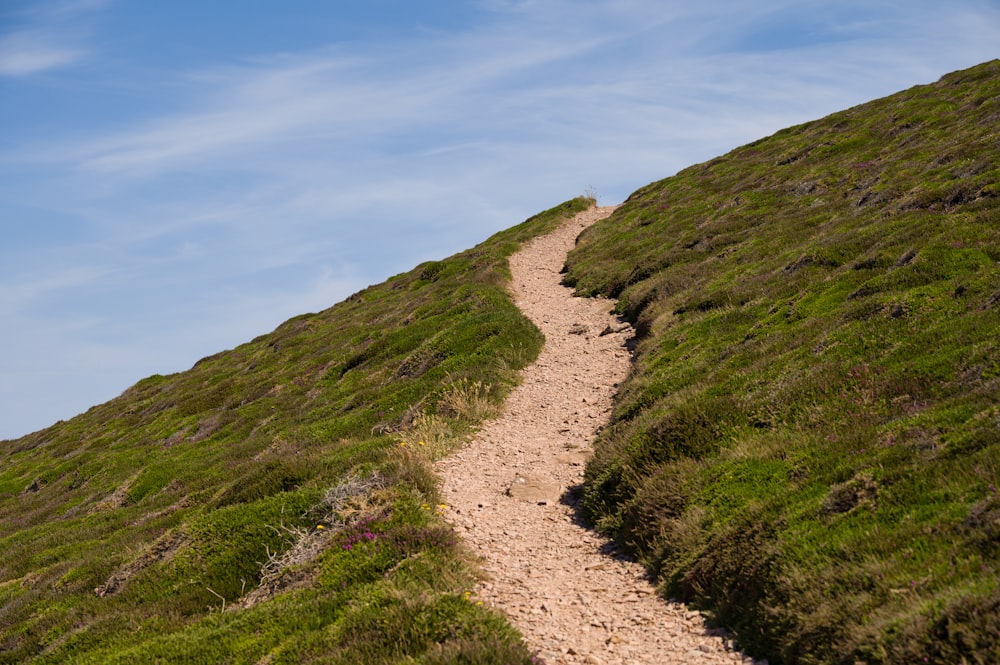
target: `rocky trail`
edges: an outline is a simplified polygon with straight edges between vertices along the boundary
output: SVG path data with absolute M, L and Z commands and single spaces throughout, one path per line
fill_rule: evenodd
M 537 361 L 522 372 L 522 383 L 511 393 L 501 417 L 485 424 L 471 443 L 437 465 L 447 506 L 445 515 L 479 557 L 487 578 L 475 591 L 477 598 L 505 613 L 522 632 L 531 648 L 549 665 L 752 663 L 719 634 L 707 628 L 700 614 L 658 597 L 640 565 L 619 554 L 611 542 L 582 525 L 568 490 L 580 484 L 595 434 L 608 420 L 617 386 L 628 373 L 630 358 L 626 345 L 632 329 L 611 315 L 612 301 L 572 297 L 572 290 L 560 285 L 560 269 L 581 230 L 612 213 L 614 207 L 597 207 L 581 213 L 549 235 L 535 239 L 511 258 L 512 291 L 520 308 L 543 332 L 547 341 Z

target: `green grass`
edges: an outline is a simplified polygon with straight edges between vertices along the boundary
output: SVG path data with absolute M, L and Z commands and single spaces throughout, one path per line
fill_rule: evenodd
M 429 463 L 464 440 L 502 402 L 521 368 L 536 357 L 543 336 L 517 309 L 503 288 L 510 277 L 505 259 L 525 240 L 544 233 L 593 202 L 582 198 L 566 202 L 451 258 L 423 265 L 360 292 L 324 312 L 299 316 L 249 343 L 202 360 L 186 373 L 145 378 L 119 397 L 72 419 L 0 447 L 0 662 L 67 663 L 203 662 L 208 663 L 528 663 L 531 657 L 515 630 L 467 596 L 476 574 L 469 557 L 433 509 L 439 499 Z
M 620 312 L 634 322 L 641 338 L 635 365 L 586 475 L 585 503 L 590 519 L 633 551 L 656 573 L 665 592 L 700 605 L 736 632 L 741 645 L 775 663 L 983 663 L 1000 661 L 1000 208 L 1000 60 L 782 132 L 638 190 L 612 217 L 586 231 L 568 260 L 566 281 L 582 293 L 618 296 Z

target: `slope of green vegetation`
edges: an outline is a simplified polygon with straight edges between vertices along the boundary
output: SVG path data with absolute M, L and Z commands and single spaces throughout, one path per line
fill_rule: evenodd
M 146 378 L 117 398 L 71 420 L 17 440 L 0 442 L 0 662 L 77 663 L 201 662 L 206 663 L 528 663 L 531 659 L 518 634 L 499 616 L 478 605 L 467 593 L 476 574 L 452 532 L 441 522 L 430 462 L 464 439 L 481 420 L 493 413 L 516 379 L 516 371 L 535 358 L 543 338 L 506 295 L 507 257 L 526 239 L 545 232 L 594 202 L 581 198 L 560 205 L 447 260 L 429 263 L 358 293 L 323 313 L 297 317 L 250 343 L 202 360 L 186 373 Z
M 774 663 L 1000 663 L 1000 177 L 1000 60 L 790 129 L 640 189 L 611 217 L 586 231 L 568 261 L 566 281 L 582 293 L 619 297 L 619 311 L 635 323 L 640 337 L 635 366 L 587 472 L 583 498 L 590 518 L 645 560 L 669 594 L 694 602 L 735 631 L 742 646 Z

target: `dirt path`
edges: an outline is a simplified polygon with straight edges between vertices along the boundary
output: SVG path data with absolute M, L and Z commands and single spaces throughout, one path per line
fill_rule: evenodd
M 544 333 L 547 341 L 537 362 L 523 371 L 523 383 L 510 395 L 503 416 L 486 424 L 467 447 L 437 464 L 447 505 L 447 516 L 479 556 L 489 579 L 475 591 L 478 598 L 506 613 L 547 664 L 657 664 L 753 662 L 728 649 L 725 641 L 708 633 L 700 615 L 656 596 L 640 565 L 615 555 L 610 542 L 578 524 L 573 507 L 560 500 L 567 488 L 580 484 L 593 437 L 610 415 L 613 394 L 629 369 L 629 354 L 624 345 L 632 330 L 610 315 L 611 301 L 573 298 L 571 290 L 560 285 L 560 269 L 581 230 L 612 213 L 612 206 L 582 212 L 550 235 L 536 239 L 511 258 L 512 290 L 519 307 Z M 617 332 L 601 335 L 609 327 Z

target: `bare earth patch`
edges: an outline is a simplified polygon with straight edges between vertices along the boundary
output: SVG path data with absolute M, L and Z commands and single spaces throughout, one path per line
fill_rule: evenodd
M 522 384 L 510 395 L 501 418 L 486 423 L 471 443 L 456 454 L 437 463 L 449 519 L 480 558 L 488 579 L 477 588 L 475 597 L 507 614 L 547 664 L 658 664 L 754 662 L 729 648 L 727 642 L 707 629 L 700 614 L 659 598 L 640 565 L 616 553 L 612 543 L 580 524 L 566 490 L 580 484 L 595 434 L 608 420 L 615 391 L 628 372 L 630 357 L 625 345 L 632 331 L 611 315 L 611 300 L 573 298 L 572 290 L 560 284 L 560 269 L 581 230 L 612 213 L 613 207 L 597 207 L 581 213 L 548 236 L 536 239 L 511 258 L 512 291 L 520 308 L 543 332 L 547 341 L 537 361 L 522 373 Z

